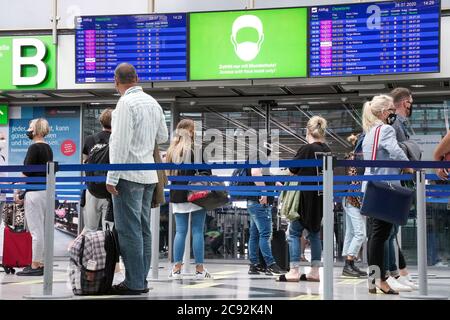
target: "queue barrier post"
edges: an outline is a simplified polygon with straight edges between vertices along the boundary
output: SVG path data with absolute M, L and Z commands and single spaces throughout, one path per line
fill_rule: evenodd
M 45 214 L 44 223 L 44 270 L 43 291 L 43 295 L 24 295 L 24 299 L 67 299 L 72 297 L 72 295 L 53 295 L 53 272 L 54 250 L 54 233 L 55 211 L 55 191 L 56 179 L 55 177 L 58 166 L 58 162 L 47 162 L 46 179 L 46 197 L 47 209 Z
M 334 260 L 333 241 L 334 233 L 333 186 L 333 158 L 330 154 L 323 157 L 323 240 L 324 244 L 323 255 L 323 279 L 324 287 L 323 291 L 325 300 L 333 300 L 333 278 Z

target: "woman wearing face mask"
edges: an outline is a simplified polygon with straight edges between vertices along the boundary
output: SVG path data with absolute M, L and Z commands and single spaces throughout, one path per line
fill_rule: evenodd
M 320 236 L 321 222 L 323 214 L 323 197 L 316 191 L 301 191 L 298 211 L 300 216 L 299 219 L 291 221 L 289 227 L 289 238 L 290 270 L 287 274 L 279 276 L 279 281 L 295 282 L 300 280 L 305 281 L 320 281 L 319 270 L 321 262 L 321 252 L 322 250 Z M 318 116 L 314 116 L 307 122 L 307 135 L 306 137 L 308 144 L 301 146 L 293 160 L 316 159 L 321 158 L 325 152 L 330 154 L 331 150 L 325 142 L 325 136 L 327 125 L 327 121 L 323 118 Z M 311 271 L 306 275 L 299 272 L 301 257 L 300 239 L 305 228 L 308 234 L 306 237 L 309 240 L 311 248 Z M 316 176 L 318 173 L 318 169 L 314 167 L 303 167 L 301 168 L 289 168 L 290 172 L 295 175 L 304 176 Z M 317 182 L 302 182 L 301 185 L 313 185 L 317 186 Z
M 24 200 L 20 199 L 19 194 L 15 193 L 15 199 L 17 203 L 24 203 L 25 215 L 26 221 L 32 237 L 32 264 L 15 274 L 19 276 L 42 276 L 44 269 L 43 259 L 44 251 L 44 219 L 47 206 L 45 194 L 45 189 L 39 190 L 32 189 L 26 192 Z M 53 160 L 53 152 L 49 145 L 45 142 L 44 137 L 49 133 L 50 129 L 47 120 L 40 118 L 31 121 L 27 133 L 28 138 L 34 141 L 29 147 L 24 160 L 24 165 L 41 165 Z M 28 177 L 46 177 L 46 172 L 24 172 L 23 174 Z M 33 184 L 31 181 L 26 184 Z M 41 183 L 33 183 L 36 184 L 43 184 Z
M 189 214 L 191 214 L 192 220 L 193 251 L 196 265 L 196 278 L 200 279 L 213 278 L 203 265 L 204 257 L 204 229 L 206 214 L 206 210 L 201 207 L 187 201 L 188 190 L 170 190 L 170 201 L 172 205 L 176 223 L 176 232 L 174 241 L 173 260 L 175 263 L 168 278 L 177 279 L 181 278 L 181 270 L 185 246 L 185 242 L 188 228 Z M 166 161 L 170 163 L 194 163 L 194 136 L 195 132 L 194 121 L 190 119 L 183 119 L 177 126 L 174 138 L 167 151 Z M 167 172 L 168 175 L 189 176 L 193 176 L 197 173 L 211 174 L 211 170 L 171 170 Z M 187 185 L 188 182 L 172 182 L 173 185 Z
M 397 142 L 395 129 L 391 126 L 394 122 L 396 118 L 395 109 L 392 98 L 386 95 L 380 95 L 374 97 L 371 101 L 364 104 L 363 111 L 363 128 L 365 132 L 365 137 L 363 143 L 363 150 L 364 160 L 371 160 L 374 152 L 377 160 L 387 160 L 408 161 L 407 157 Z M 389 237 L 393 224 L 373 218 L 368 218 L 369 229 L 368 250 L 368 261 L 369 265 L 377 265 L 380 269 L 380 279 L 376 279 L 376 285 L 384 294 L 398 294 L 398 292 L 393 290 L 387 282 L 384 258 L 384 243 Z M 365 168 L 365 175 L 393 175 L 400 174 L 401 168 L 375 168 Z M 367 182 L 363 182 L 362 187 L 363 192 L 366 188 Z M 376 293 L 376 288 L 368 290 L 371 293 Z M 395 184 L 400 184 L 400 181 L 394 181 Z M 379 132 L 379 136 L 377 139 L 377 132 Z

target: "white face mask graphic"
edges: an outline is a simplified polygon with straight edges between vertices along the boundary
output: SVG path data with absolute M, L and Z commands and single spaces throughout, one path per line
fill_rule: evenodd
M 0 140 L 0 150 L 5 150 L 6 148 L 6 140 Z
M 254 60 L 259 53 L 262 43 L 264 40 L 263 26 L 261 20 L 257 17 L 253 15 L 244 15 L 237 18 L 233 23 L 232 28 L 231 41 L 234 47 L 236 55 L 242 60 L 247 62 Z M 246 41 L 241 43 L 237 43 L 236 38 L 238 31 L 247 27 L 254 28 L 258 33 L 258 37 L 259 37 L 257 42 Z

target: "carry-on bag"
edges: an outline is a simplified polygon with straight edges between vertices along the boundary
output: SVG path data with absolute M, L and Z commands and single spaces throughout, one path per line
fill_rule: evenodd
M 32 241 L 31 234 L 23 229 L 19 231 L 14 230 L 8 224 L 4 229 L 3 250 L 3 254 L 2 265 L 4 269 L 7 274 L 11 273 L 14 274 L 15 272 L 15 268 L 22 268 L 31 265 L 32 261 Z
M 374 218 L 398 225 L 406 225 L 409 214 L 414 198 L 414 191 L 408 188 L 388 182 L 368 181 L 364 195 L 362 206 L 360 210 L 361 214 Z M 376 128 L 375 134 L 373 151 L 372 156 L 372 160 L 376 160 L 376 149 L 377 151 L 381 126 Z
M 118 244 L 115 234 L 107 226 L 107 230 L 103 231 L 88 232 L 77 237 L 69 248 L 70 263 L 69 261 L 69 276 L 71 283 L 74 295 L 97 295 L 108 294 L 111 290 L 116 264 L 118 260 L 119 251 Z

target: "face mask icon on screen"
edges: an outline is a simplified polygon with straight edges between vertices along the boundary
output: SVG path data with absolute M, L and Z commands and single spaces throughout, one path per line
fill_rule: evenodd
M 253 15 L 244 15 L 237 18 L 233 23 L 232 28 L 231 41 L 234 47 L 236 55 L 242 60 L 247 62 L 251 61 L 256 58 L 260 51 L 261 45 L 264 40 L 263 26 L 261 20 L 257 17 Z M 258 33 L 258 42 L 246 41 L 237 44 L 236 38 L 238 31 L 246 27 L 250 28 L 254 28 Z

